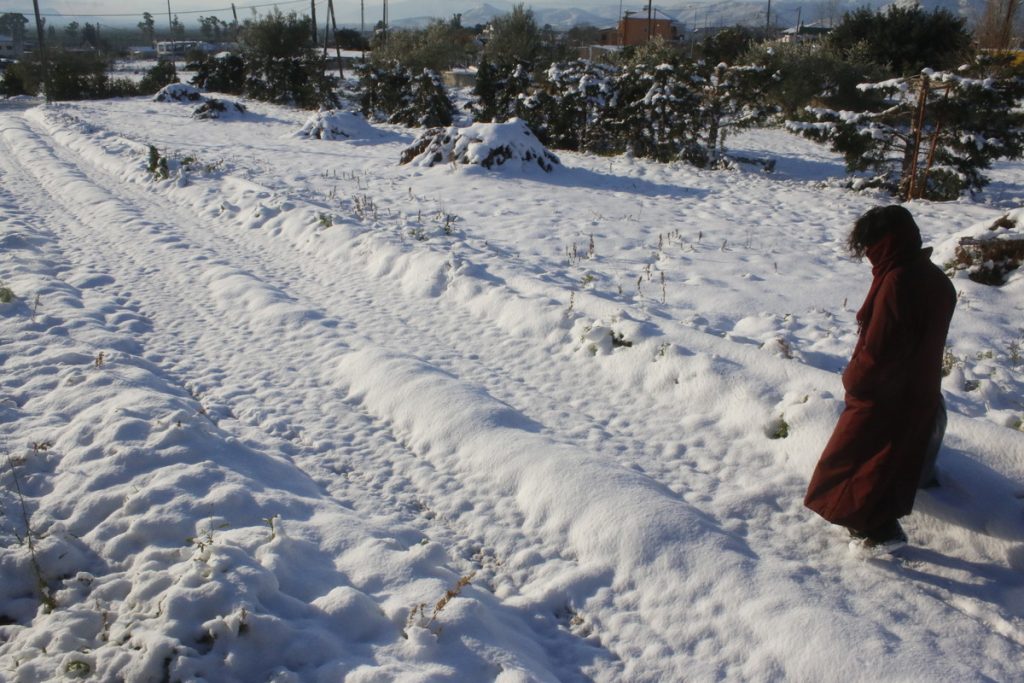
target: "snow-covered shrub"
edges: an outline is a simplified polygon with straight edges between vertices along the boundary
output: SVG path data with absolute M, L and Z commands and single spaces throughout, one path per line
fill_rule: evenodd
M 243 114 L 247 111 L 244 105 L 233 101 L 210 98 L 198 106 L 193 112 L 192 117 L 201 120 L 228 118 L 233 115 Z
M 708 163 L 719 164 L 724 158 L 724 143 L 726 134 L 730 131 L 744 128 L 763 122 L 773 109 L 765 104 L 764 91 L 768 83 L 768 76 L 762 67 L 747 65 L 729 65 L 720 63 L 703 73 L 699 73 L 694 79 L 700 98 L 700 128 Z
M 407 68 L 396 62 L 383 65 L 369 64 L 358 68 L 359 77 L 357 90 L 360 110 L 369 120 L 386 121 L 392 113 L 407 106 L 411 93 L 412 75 Z
M 363 139 L 376 136 L 377 132 L 359 113 L 334 110 L 321 110 L 308 118 L 300 130 L 295 133 L 293 137 L 327 140 L 350 139 Z
M 431 70 L 425 69 L 418 75 L 411 79 L 409 96 L 405 100 L 405 106 L 392 113 L 389 122 L 412 126 L 436 127 L 451 125 L 455 108 L 438 74 Z
M 615 94 L 615 68 L 583 60 L 577 60 L 572 62 L 552 64 L 547 71 L 543 92 L 523 99 L 522 117 L 538 130 L 538 135 L 550 146 L 561 149 L 599 151 L 606 151 L 609 143 L 602 121 Z
M 664 63 L 659 65 L 635 64 L 624 68 L 615 79 L 616 97 L 604 115 L 603 126 L 617 143 L 635 155 L 664 162 L 682 158 L 702 166 L 705 156 L 698 142 L 699 110 L 700 100 L 692 85 L 692 80 L 671 64 Z
M 470 107 L 475 120 L 481 122 L 502 122 L 521 115 L 520 100 L 528 95 L 533 80 L 528 66 L 523 63 L 503 65 L 495 64 L 485 59 L 479 65 L 473 92 L 477 101 Z
M 160 102 L 173 102 L 188 103 L 197 102 L 203 100 L 203 96 L 199 89 L 193 86 L 181 83 L 172 83 L 160 89 L 153 98 L 153 101 Z
M 360 111 L 368 118 L 411 126 L 446 126 L 452 123 L 454 107 L 438 75 L 431 70 L 424 70 L 417 76 L 397 61 L 384 65 L 368 65 L 360 69 L 359 90 Z
M 12 302 L 16 297 L 12 289 L 5 285 L 1 279 L 0 281 L 0 303 L 7 304 Z
M 401 163 L 422 166 L 453 163 L 482 166 L 489 169 L 499 166 L 508 166 L 516 162 L 524 170 L 535 165 L 548 173 L 561 162 L 543 146 L 525 123 L 517 118 L 505 123 L 480 123 L 462 128 L 456 127 L 436 128 L 426 131 L 402 154 Z
M 915 76 L 859 85 L 865 96 L 865 106 L 859 111 L 839 111 L 822 108 L 808 108 L 808 121 L 789 121 L 789 128 L 814 139 L 829 142 L 833 148 L 844 154 L 849 172 L 872 171 L 875 175 L 861 184 L 885 188 L 903 199 L 924 198 L 943 201 L 956 199 L 963 191 L 980 191 L 988 181 L 983 173 L 996 158 L 1019 158 L 1024 152 L 1024 110 L 1018 104 L 1024 93 L 1024 79 L 1013 77 L 968 76 L 965 71 L 955 73 L 926 70 Z
M 192 84 L 208 91 L 230 94 L 243 94 L 245 86 L 245 61 L 242 56 L 228 52 L 221 52 L 203 59 L 198 64 L 195 76 L 191 80 Z
M 164 87 L 178 82 L 176 71 L 173 63 L 168 61 L 160 61 L 153 67 L 148 70 L 138 84 L 137 87 L 139 94 L 146 95 L 158 92 Z

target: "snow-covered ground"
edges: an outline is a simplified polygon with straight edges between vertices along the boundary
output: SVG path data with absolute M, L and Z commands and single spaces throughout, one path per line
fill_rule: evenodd
M 943 389 L 951 412 L 938 489 L 918 496 L 918 510 L 904 521 L 912 543 L 899 560 L 867 561 L 850 555 L 843 533 L 801 507 L 806 481 L 842 407 L 841 371 L 856 338 L 854 315 L 869 284 L 870 267 L 846 257 L 842 244 L 854 217 L 887 198 L 840 190 L 841 161 L 828 150 L 779 130 L 753 130 L 728 141 L 742 155 L 776 157 L 776 172 L 723 171 L 563 153 L 551 174 L 532 164 L 495 167 L 399 165 L 417 131 L 354 123 L 351 135 L 310 136 L 309 113 L 247 101 L 248 112 L 220 120 L 194 120 L 191 105 L 132 99 L 36 107 L 0 105 L 0 279 L 16 298 L 0 306 L 0 681 L 391 681 L 1020 680 L 1024 658 L 1024 398 L 1024 272 L 999 289 L 954 277 L 959 296 Z M 1022 203 L 1024 164 L 995 168 L 990 192 L 971 201 L 909 205 L 937 254 Z M 150 144 L 170 163 L 168 180 L 147 171 Z

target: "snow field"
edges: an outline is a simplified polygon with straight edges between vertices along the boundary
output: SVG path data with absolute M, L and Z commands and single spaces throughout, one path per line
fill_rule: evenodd
M 49 462 L 38 483 L 60 477 L 86 451 L 100 481 L 68 478 L 63 490 L 96 491 L 98 512 L 81 512 L 64 496 L 61 521 L 79 513 L 82 549 L 66 566 L 92 566 L 92 580 L 61 597 L 96 623 L 95 594 L 146 640 L 141 655 L 128 655 L 55 612 L 0 647 L 0 657 L 29 681 L 64 664 L 52 653 L 89 649 L 93 669 L 156 671 L 170 652 L 175 673 L 225 680 L 307 680 L 313 677 L 562 680 L 585 676 L 604 680 L 731 679 L 971 680 L 1009 675 L 1021 644 L 1018 541 L 977 536 L 915 514 L 908 527 L 922 537 L 908 582 L 846 558 L 841 539 L 810 520 L 799 504 L 802 488 L 842 404 L 837 371 L 852 343 L 852 316 L 868 278 L 864 265 L 836 263 L 839 235 L 865 199 L 821 190 L 742 175 L 724 176 L 615 159 L 557 171 L 553 180 L 434 169 L 407 176 L 371 159 L 401 146 L 342 143 L 352 181 L 377 207 L 330 201 L 332 176 L 310 174 L 304 141 L 240 132 L 273 156 L 225 159 L 226 173 L 188 173 L 155 185 L 145 172 L 144 143 L 111 133 L 138 104 L 81 105 L 97 128 L 37 111 L 5 128 L 6 151 L 64 206 L 62 228 L 33 238 L 53 254 L 24 273 L 50 268 L 53 284 L 3 277 L 17 291 L 56 291 L 64 285 L 80 349 L 67 363 L 99 378 L 139 366 L 115 382 L 82 382 L 31 405 L 16 398 L 57 391 L 25 382 L 12 402 L 62 437 L 37 460 Z M 953 414 L 948 442 L 952 471 L 1001 495 L 1010 532 L 1021 439 L 1007 428 Z M 1018 300 L 956 281 L 978 303 L 956 331 L 991 347 L 993 318 Z M 474 569 L 474 582 L 442 612 L 443 631 L 403 626 L 411 605 L 432 601 Z M 458 216 L 452 236 L 434 224 L 427 240 L 409 235 L 426 224 L 422 206 Z M 153 582 L 144 597 L 103 588 L 114 567 L 121 585 L 143 574 Z M 958 386 L 962 402 L 982 416 L 1012 393 L 979 396 Z M 45 629 L 72 639 L 42 654 L 24 643 Z M 142 503 L 115 509 L 130 481 L 143 490 Z M 944 205 L 911 207 L 931 228 Z M 585 255 L 595 233 L 595 254 L 565 265 L 569 242 Z M 97 420 L 111 422 L 85 446 L 79 434 Z M 37 519 L 50 519 L 50 492 L 39 489 Z M 274 132 L 283 110 L 268 109 L 257 120 Z M 144 461 L 160 475 L 122 480 Z M 84 275 L 55 280 L 69 268 L 66 249 Z M 81 311 L 107 310 L 91 324 L 77 323 Z M 570 214 L 575 201 L 592 209 L 590 221 Z M 139 442 L 125 461 L 104 454 Z M 26 415 L 17 414 L 17 435 L 32 433 Z M 155 613 L 152 606 L 174 602 L 182 613 Z M 27 220 L 61 214 L 41 204 Z M 790 436 L 771 439 L 783 419 Z M 126 426 L 112 413 L 133 410 Z M 279 161 L 282 174 L 260 170 Z

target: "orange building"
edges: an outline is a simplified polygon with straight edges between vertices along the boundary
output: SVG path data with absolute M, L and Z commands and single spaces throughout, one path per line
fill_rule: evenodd
M 626 16 L 620 19 L 617 29 L 609 29 L 601 32 L 601 44 L 629 46 L 642 44 L 655 36 L 659 36 L 670 42 L 678 41 L 678 30 L 675 22 L 668 19 L 653 19 L 649 20 L 644 16 Z

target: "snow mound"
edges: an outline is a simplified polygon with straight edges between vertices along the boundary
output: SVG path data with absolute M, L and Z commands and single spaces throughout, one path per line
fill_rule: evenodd
M 328 140 L 351 139 L 363 139 L 380 136 L 379 132 L 372 126 L 359 114 L 355 112 L 346 112 L 335 110 L 321 110 L 311 116 L 292 137 Z
M 440 164 L 454 163 L 482 166 L 489 169 L 518 162 L 524 170 L 535 165 L 550 173 L 561 161 L 543 146 L 525 123 L 517 118 L 504 123 L 480 123 L 461 128 L 455 126 L 427 129 L 402 155 L 400 163 L 428 167 Z
M 196 102 L 203 99 L 201 91 L 196 87 L 182 83 L 174 83 L 164 87 L 154 96 L 153 100 L 159 102 Z
M 238 115 L 244 114 L 247 110 L 245 106 L 237 102 L 210 98 L 197 107 L 193 112 L 192 117 L 199 120 L 237 118 Z

